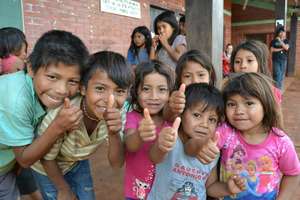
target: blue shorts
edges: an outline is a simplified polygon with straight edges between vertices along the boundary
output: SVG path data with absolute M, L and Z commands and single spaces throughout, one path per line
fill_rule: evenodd
M 11 171 L 1 175 L 0 176 L 0 199 L 3 200 L 15 200 L 19 199 L 20 195 L 16 182 L 16 177 L 14 172 L 12 171 Z
M 75 167 L 74 167 L 67 173 L 64 176 L 65 181 L 68 183 L 73 192 L 77 197 L 78 199 L 83 200 L 96 200 L 95 195 L 93 187 L 93 183 L 91 175 L 90 167 L 89 162 L 88 160 L 84 160 L 82 161 L 78 161 Z M 38 186 L 42 194 L 44 200 L 56 200 L 57 198 L 57 191 L 55 186 L 48 177 L 41 174 L 35 171 L 33 171 L 34 178 L 35 178 Z

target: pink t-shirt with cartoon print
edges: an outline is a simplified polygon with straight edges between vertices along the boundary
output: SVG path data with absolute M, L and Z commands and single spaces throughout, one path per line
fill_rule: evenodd
M 125 193 L 125 197 L 135 199 L 146 199 L 146 197 L 150 191 L 152 184 L 154 180 L 155 170 L 155 166 L 149 158 L 149 151 L 151 146 L 155 141 L 149 142 L 144 142 L 141 148 L 136 152 L 130 152 L 126 151 L 125 158 L 125 178 L 124 183 Z M 143 116 L 139 113 L 135 111 L 127 112 L 126 118 L 125 131 L 125 135 L 127 129 L 138 129 L 140 121 L 143 119 Z M 162 128 L 172 126 L 170 123 L 165 121 L 161 126 L 156 128 L 156 134 L 158 135 Z
M 278 193 L 282 175 L 300 175 L 300 165 L 293 142 L 291 140 L 282 130 L 275 128 L 272 129 L 266 139 L 261 144 L 250 144 L 245 141 L 242 136 L 241 133 L 226 123 L 224 123 L 218 127 L 216 133 L 218 136 L 218 146 L 221 151 L 221 180 L 226 181 L 232 174 L 238 174 L 246 179 L 246 190 L 233 197 L 227 197 L 224 199 L 262 199 L 266 200 L 271 199 L 275 199 Z

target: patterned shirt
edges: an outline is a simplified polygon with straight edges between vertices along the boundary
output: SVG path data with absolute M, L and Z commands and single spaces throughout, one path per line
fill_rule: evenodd
M 275 199 L 278 193 L 282 175 L 289 175 L 291 176 L 300 174 L 300 164 L 292 141 L 284 132 L 276 128 L 272 128 L 265 140 L 259 144 L 250 144 L 245 141 L 240 132 L 234 129 L 226 123 L 219 126 L 216 132 L 219 136 L 218 145 L 221 150 L 221 180 L 227 181 L 230 176 L 234 174 L 237 174 L 243 177 L 247 180 L 246 185 L 246 190 L 234 196 L 229 197 L 225 197 L 225 199 L 249 199 L 253 200 L 260 199 L 262 200 Z
M 65 133 L 64 137 L 59 138 L 53 146 L 51 150 L 45 155 L 43 159 L 48 160 L 57 160 L 58 165 L 62 172 L 64 174 L 71 170 L 75 165 L 77 161 L 87 159 L 90 155 L 96 151 L 100 144 L 104 142 L 107 137 L 107 127 L 105 121 L 101 120 L 91 135 L 88 135 L 87 131 L 84 124 L 83 119 L 80 124 L 80 128 L 74 131 L 69 133 Z M 38 135 L 42 134 L 52 121 L 54 120 L 61 108 L 60 106 L 59 108 L 49 111 L 39 126 L 38 131 Z M 44 175 L 47 175 L 42 166 L 39 160 L 31 167 L 36 171 Z M 70 103 L 79 107 L 82 99 L 82 97 L 75 97 Z

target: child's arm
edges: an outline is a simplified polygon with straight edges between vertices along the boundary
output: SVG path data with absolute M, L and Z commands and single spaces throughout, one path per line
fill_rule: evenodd
M 288 176 L 284 175 L 282 178 L 280 185 L 279 193 L 276 199 L 277 200 L 287 200 L 292 199 L 293 195 L 294 196 L 297 189 L 298 187 L 299 189 L 299 181 L 300 175 L 292 176 Z
M 207 195 L 213 197 L 217 198 L 227 196 L 233 195 L 242 192 L 244 189 L 245 191 L 245 180 L 238 176 L 234 176 L 230 177 L 227 183 L 222 182 L 218 181 L 217 170 L 217 166 L 215 166 L 211 172 L 211 173 L 208 178 L 206 183 Z
M 119 168 L 123 166 L 124 160 L 124 145 L 120 136 L 120 132 L 122 128 L 122 121 L 120 111 L 119 109 L 113 107 L 114 103 L 114 97 L 112 94 L 109 98 L 106 113 L 104 114 L 104 118 L 106 122 L 108 129 L 108 141 L 109 145 L 108 150 L 108 159 L 112 167 L 117 167 Z
M 41 159 L 41 162 L 45 171 L 46 172 L 48 177 L 52 182 L 56 188 L 57 190 L 57 199 L 62 200 L 77 200 L 76 196 L 75 195 L 68 184 L 65 180 L 59 167 L 56 161 L 57 160 L 47 160 Z
M 200 162 L 204 164 L 208 164 L 210 163 L 217 158 L 220 152 L 219 148 L 217 146 L 218 138 L 216 134 L 215 134 L 213 138 L 209 138 L 203 142 L 202 140 L 197 140 L 196 138 L 192 138 L 187 141 L 184 145 L 185 151 L 186 154 L 192 156 L 197 157 L 197 158 Z
M 77 129 L 79 125 L 80 121 L 82 117 L 82 113 L 79 107 L 71 105 L 69 99 L 66 98 L 64 106 L 56 117 L 50 124 L 49 126 L 41 136 L 37 138 L 30 144 L 26 146 L 17 147 L 13 147 L 14 154 L 17 161 L 22 167 L 27 168 L 37 161 L 41 159 L 50 149 L 57 139 L 68 130 Z
M 183 44 L 179 44 L 179 45 L 175 47 L 175 49 L 170 46 L 168 42 L 168 40 L 165 35 L 160 35 L 159 38 L 159 40 L 164 48 L 172 59 L 177 62 L 182 54 L 186 51 L 186 46 Z
M 180 125 L 181 120 L 178 116 L 174 122 L 172 127 L 167 127 L 163 128 L 158 137 L 158 140 L 154 143 L 150 149 L 149 154 L 150 160 L 154 163 L 156 164 L 162 162 L 165 157 L 170 150 L 172 149 L 176 142 L 178 134 L 178 129 Z
M 130 152 L 134 152 L 138 151 L 144 142 L 152 141 L 156 139 L 155 125 L 152 119 L 151 118 L 149 111 L 145 107 L 144 112 L 144 117 L 139 124 L 138 130 L 134 129 L 127 129 L 126 132 L 125 142 L 127 150 Z
M 163 118 L 168 121 L 172 121 L 182 113 L 183 113 L 185 106 L 185 88 L 186 88 L 185 84 L 181 84 L 179 90 L 175 91 L 173 91 L 169 99 L 169 101 L 166 105 L 163 110 Z

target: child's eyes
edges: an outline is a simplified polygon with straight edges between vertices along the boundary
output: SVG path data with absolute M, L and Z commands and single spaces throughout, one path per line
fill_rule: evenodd
M 200 118 L 201 116 L 201 114 L 199 113 L 193 113 L 193 116 L 197 118 Z
M 116 91 L 116 92 L 118 96 L 121 96 L 127 93 L 126 92 L 124 89 L 120 89 Z
M 254 61 L 251 59 L 246 60 L 250 63 Z
M 150 90 L 151 89 L 147 87 L 143 87 L 142 90 L 142 91 L 146 92 Z
M 192 76 L 189 75 L 185 75 L 182 77 L 186 78 L 190 78 Z
M 211 118 L 209 118 L 209 122 L 212 124 L 216 124 L 217 123 L 217 119 L 213 117 Z
M 56 80 L 57 79 L 56 76 L 52 75 L 45 75 L 47 76 L 49 80 Z
M 160 88 L 160 91 L 163 92 L 168 91 L 168 89 L 166 88 Z
M 198 74 L 199 77 L 203 77 L 207 75 L 203 73 L 202 74 Z
M 254 104 L 255 103 L 251 101 L 247 101 L 246 104 L 247 105 L 249 106 Z
M 236 105 L 234 103 L 230 102 L 229 102 L 225 105 L 228 107 L 234 107 Z
M 98 92 L 102 92 L 106 89 L 104 87 L 98 86 L 94 88 L 96 89 L 95 90 Z
M 78 85 L 79 83 L 79 81 L 75 80 L 71 80 L 68 82 L 72 85 Z

